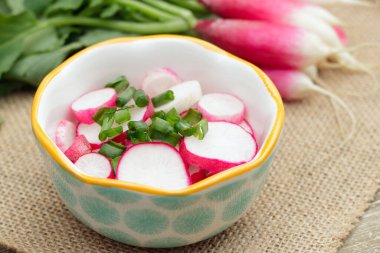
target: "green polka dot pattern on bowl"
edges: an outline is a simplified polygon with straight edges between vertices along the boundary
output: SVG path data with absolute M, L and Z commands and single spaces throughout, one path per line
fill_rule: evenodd
M 159 248 L 166 248 L 183 246 L 189 244 L 186 240 L 182 238 L 172 237 L 163 237 L 165 238 L 160 238 L 149 240 L 144 243 L 144 246 L 148 247 Z
M 139 246 L 139 241 L 128 234 L 116 229 L 115 229 L 104 227 L 98 229 L 98 232 L 103 235 L 109 238 L 112 238 L 113 240 L 128 244 L 136 246 Z
M 112 201 L 116 203 L 125 204 L 134 203 L 142 199 L 142 197 L 138 194 L 120 189 L 106 187 L 102 187 L 94 186 L 95 191 L 99 194 L 107 199 Z
M 222 217 L 223 221 L 230 221 L 236 219 L 242 214 L 246 211 L 253 198 L 255 193 L 252 189 L 249 189 L 244 191 L 232 199 L 226 206 L 223 211 Z
M 149 209 L 136 209 L 132 210 L 129 210 L 125 213 L 124 220 L 125 223 L 128 228 L 138 233 L 151 235 L 155 234 L 159 234 L 167 228 L 169 224 L 169 218 L 163 214 L 157 211 Z
M 80 204 L 82 208 L 85 212 L 88 215 L 96 221 L 103 224 L 110 225 L 117 223 L 120 219 L 120 215 L 117 209 L 113 208 L 111 205 L 104 201 L 98 198 L 94 197 L 89 197 L 83 196 L 81 197 L 80 198 Z
M 77 204 L 77 200 L 75 194 L 70 189 L 65 182 L 65 181 L 58 176 L 54 177 L 53 178 L 54 184 L 60 196 L 67 206 L 74 206 Z
M 175 197 L 154 197 L 152 198 L 152 202 L 156 205 L 165 209 L 171 210 L 175 210 L 182 209 L 186 207 L 190 206 L 200 199 L 200 196 L 189 196 L 179 197 L 173 196 Z
M 235 193 L 241 189 L 246 180 L 244 179 L 238 181 L 219 188 L 215 190 L 212 191 L 206 195 L 209 200 L 216 201 L 223 201 L 229 198 Z
M 213 209 L 205 207 L 201 207 L 199 208 L 193 209 L 183 213 L 177 216 L 173 223 L 174 230 L 180 234 L 193 234 L 201 231 L 205 229 L 214 221 L 215 217 L 215 212 Z

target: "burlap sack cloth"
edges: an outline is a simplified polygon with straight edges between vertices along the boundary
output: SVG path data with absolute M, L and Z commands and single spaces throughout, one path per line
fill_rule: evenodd
M 279 151 L 274 161 L 272 170 L 264 190 L 249 212 L 232 227 L 223 233 L 206 241 L 189 246 L 171 250 L 174 252 L 310 252 L 335 252 L 363 213 L 379 187 L 380 177 L 380 116 L 379 93 L 372 92 L 374 85 L 366 74 L 353 74 L 349 72 L 331 71 L 323 71 L 322 78 L 330 84 L 329 88 L 343 97 L 354 111 L 359 122 L 357 133 L 350 143 L 343 148 L 337 148 L 347 129 L 348 122 L 342 110 L 338 110 L 343 128 L 340 128 L 332 106 L 326 97 L 317 95 L 301 102 L 286 104 L 287 114 L 285 128 Z M 21 252 L 162 252 L 165 250 L 151 250 L 126 246 L 101 236 L 87 228 L 75 219 L 63 205 L 44 171 L 45 164 L 33 138 L 29 121 L 33 93 L 19 93 L 0 99 L 0 115 L 6 120 L 0 132 L 0 244 L 5 247 L 13 248 Z M 349 24 L 348 33 L 351 46 L 366 42 L 380 42 L 380 9 L 344 7 L 333 11 Z M 357 57 L 368 63 L 380 63 L 380 48 L 368 49 L 361 50 Z M 351 96 L 346 93 L 364 94 L 364 97 Z

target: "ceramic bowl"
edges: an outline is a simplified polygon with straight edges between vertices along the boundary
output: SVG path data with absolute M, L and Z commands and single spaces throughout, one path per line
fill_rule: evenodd
M 62 200 L 75 217 L 90 228 L 105 236 L 130 245 L 145 247 L 177 247 L 201 241 L 218 234 L 233 224 L 246 212 L 260 192 L 267 176 L 270 162 L 273 158 L 284 120 L 284 113 L 282 101 L 272 82 L 256 67 L 202 40 L 183 36 L 167 35 L 121 38 L 103 42 L 83 50 L 68 59 L 44 78 L 35 96 L 32 111 L 32 127 L 42 151 L 50 164 L 48 171 Z M 164 190 L 133 183 L 109 179 L 94 178 L 77 172 L 72 164 L 57 147 L 53 142 L 54 131 L 60 119 L 74 119 L 68 108 L 75 98 L 86 92 L 99 88 L 109 81 L 122 74 L 126 75 L 133 85 L 138 85 L 145 74 L 152 69 L 165 66 L 171 67 L 185 80 L 195 79 L 200 81 L 204 93 L 215 92 L 230 93 L 242 99 L 247 107 L 247 119 L 253 127 L 259 147 L 259 153 L 253 161 L 227 170 L 181 190 Z

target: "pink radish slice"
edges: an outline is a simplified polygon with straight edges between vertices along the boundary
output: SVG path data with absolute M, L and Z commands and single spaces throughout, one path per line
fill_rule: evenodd
M 245 120 L 244 120 L 238 125 L 241 127 L 250 134 L 253 135 L 254 131 L 253 133 L 253 129 L 251 125 Z
M 77 135 L 84 135 L 90 144 L 92 149 L 99 149 L 102 145 L 104 142 L 100 141 L 98 136 L 101 130 L 101 126 L 100 125 L 96 123 L 89 124 L 79 123 L 77 129 Z
M 124 133 L 120 134 L 112 139 L 113 141 L 119 143 L 124 144 L 124 142 L 126 139 L 126 132 L 122 132 Z
M 82 123 L 90 124 L 94 122 L 92 118 L 99 108 L 115 106 L 115 102 L 117 97 L 117 94 L 115 90 L 111 88 L 104 88 L 102 89 L 96 90 L 85 94 L 74 101 L 71 107 L 74 114 L 78 121 Z
M 142 88 L 145 92 L 148 95 L 152 97 L 156 96 L 169 89 L 173 86 L 181 82 L 182 81 L 175 72 L 175 71 L 170 68 L 166 67 L 162 68 L 160 68 L 148 73 L 148 74 L 144 79 L 142 83 Z
M 73 162 L 75 163 L 80 157 L 86 154 L 91 153 L 91 147 L 87 140 L 85 136 L 81 135 L 80 135 L 76 137 L 72 145 L 66 150 L 64 154 Z
M 163 111 L 167 112 L 173 108 L 175 108 L 179 114 L 187 110 L 201 99 L 202 95 L 202 92 L 201 87 L 198 81 L 194 80 L 191 81 L 187 81 L 172 87 L 172 88 L 169 89 L 172 90 L 174 94 L 175 98 L 174 100 L 164 105 L 160 106 L 154 109 L 157 111 L 163 110 Z
M 91 153 L 81 156 L 75 163 L 75 165 L 79 171 L 89 176 L 100 178 L 114 178 L 114 175 L 111 163 L 106 157 L 100 154 L 96 153 Z
M 75 132 L 76 128 L 75 124 L 70 121 L 66 120 L 61 120 L 58 125 L 56 129 L 55 136 L 55 140 L 56 144 L 61 151 L 64 152 L 71 146 L 74 141 L 76 135 Z
M 187 163 L 203 170 L 214 171 L 221 171 L 247 162 L 253 159 L 257 151 L 257 146 L 255 140 L 252 135 L 248 133 L 238 125 L 226 122 L 209 122 L 208 127 L 208 132 L 203 140 L 199 140 L 194 137 L 185 137 L 180 144 L 179 151 L 183 158 Z
M 168 144 L 156 142 L 149 143 L 145 143 L 137 144 L 128 149 L 122 156 L 119 162 L 117 170 L 117 179 L 125 181 L 137 183 L 168 190 L 181 189 L 190 185 L 190 179 L 187 170 L 187 166 L 182 159 L 177 150 Z
M 211 93 L 203 96 L 199 101 L 197 105 L 199 111 L 202 113 L 203 117 L 210 121 L 224 121 L 239 124 L 243 121 L 245 112 L 245 106 L 241 100 L 231 95 L 218 93 Z
M 190 166 L 188 170 L 190 175 L 191 183 L 192 184 L 194 184 L 206 178 L 207 178 L 207 174 L 208 172 L 204 170 L 200 170 L 200 169 L 193 166 Z

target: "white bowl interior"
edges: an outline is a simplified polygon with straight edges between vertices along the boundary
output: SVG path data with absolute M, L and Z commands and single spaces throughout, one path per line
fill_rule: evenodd
M 75 119 L 69 109 L 72 102 L 81 95 L 87 92 L 104 86 L 108 82 L 123 74 L 127 76 L 132 85 L 138 86 L 146 73 L 153 69 L 160 67 L 171 67 L 185 80 L 198 80 L 201 84 L 203 93 L 218 92 L 230 93 L 242 99 L 245 103 L 247 111 L 246 118 L 253 128 L 260 149 L 263 146 L 274 124 L 277 112 L 277 106 L 260 77 L 251 67 L 239 61 L 222 54 L 213 51 L 190 41 L 178 38 L 152 38 L 148 39 L 142 39 L 130 42 L 118 42 L 99 46 L 86 51 L 65 66 L 51 81 L 43 93 L 37 116 L 38 122 L 53 142 L 55 129 L 60 119 Z

